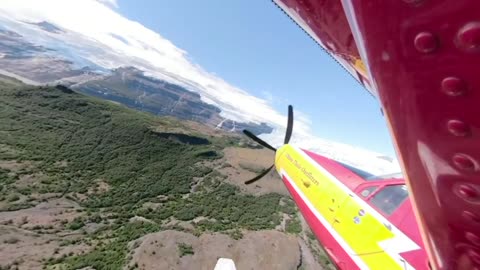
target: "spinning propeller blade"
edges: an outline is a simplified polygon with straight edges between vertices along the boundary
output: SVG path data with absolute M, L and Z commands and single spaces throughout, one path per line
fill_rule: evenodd
M 273 164 L 272 166 L 271 166 L 267 169 L 255 177 L 247 181 L 245 181 L 245 185 L 246 183 L 247 185 L 252 183 L 260 179 L 270 172 L 271 170 L 274 166 Z
M 249 131 L 248 130 L 244 130 L 243 133 L 256 142 L 261 145 L 265 147 L 266 148 L 270 149 L 274 151 L 276 151 L 276 148 L 273 147 L 259 138 L 255 135 Z
M 288 144 L 291 138 L 292 133 L 293 129 L 293 109 L 292 105 L 289 105 L 288 108 L 288 117 L 287 128 L 284 141 L 284 144 Z
M 290 104 L 288 107 L 288 117 L 287 128 L 284 141 L 284 144 L 288 144 L 291 138 L 293 130 L 293 108 Z M 276 151 L 276 148 L 273 147 L 269 144 L 259 138 L 248 130 L 243 130 L 244 134 L 259 144 L 271 150 Z M 246 185 L 251 184 L 260 179 L 270 172 L 271 170 L 274 166 L 274 164 L 255 177 L 245 182 Z

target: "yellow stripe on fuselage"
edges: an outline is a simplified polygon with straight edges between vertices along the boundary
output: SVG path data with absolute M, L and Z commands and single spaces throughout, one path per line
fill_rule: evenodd
M 285 145 L 277 151 L 276 166 L 279 173 L 285 171 L 292 179 L 294 183 L 318 213 L 323 216 L 326 222 L 325 226 L 331 226 L 336 233 L 350 248 L 350 256 L 358 256 L 371 269 L 414 269 L 403 260 L 398 253 L 398 248 L 390 247 L 393 245 L 402 244 L 401 253 L 419 248 L 414 242 L 392 225 L 392 230 L 388 229 L 384 224 L 387 220 L 372 208 L 341 182 L 308 156 L 305 152 L 289 145 Z M 361 217 L 358 212 L 362 209 L 365 214 Z M 391 248 L 394 252 L 390 252 Z

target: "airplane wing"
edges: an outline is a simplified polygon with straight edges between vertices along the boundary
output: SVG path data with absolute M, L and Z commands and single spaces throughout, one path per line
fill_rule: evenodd
M 282 9 L 371 93 L 379 99 L 407 184 L 429 259 L 428 263 L 434 269 L 474 269 L 480 267 L 480 207 L 480 186 L 478 180 L 480 169 L 480 144 L 477 136 L 480 118 L 478 87 L 480 83 L 479 71 L 480 33 L 480 0 L 445 1 L 401 0 L 392 1 L 379 0 L 273 0 Z
M 279 7 L 298 25 L 326 52 L 338 63 L 373 96 L 378 97 L 375 89 L 371 86 L 365 66 L 361 58 L 351 31 L 344 31 L 349 28 L 348 21 L 344 14 L 341 1 L 337 0 L 333 1 L 327 0 L 314 1 L 315 4 L 307 1 L 287 0 L 273 0 L 278 7 Z M 297 8 L 297 2 L 301 2 L 305 5 L 307 9 L 314 9 L 316 6 L 321 7 L 327 5 L 329 9 L 323 8 L 317 8 L 314 16 L 308 18 L 302 14 L 302 10 Z

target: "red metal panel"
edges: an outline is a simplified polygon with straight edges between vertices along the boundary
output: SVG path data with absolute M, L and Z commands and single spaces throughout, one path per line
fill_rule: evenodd
M 351 31 L 350 32 L 348 22 L 343 12 L 342 3 L 338 0 L 318 0 L 314 1 L 308 0 L 272 0 L 282 9 L 324 49 L 342 66 L 373 95 L 375 94 L 366 75 L 365 69 L 360 60 L 360 56 Z
M 385 215 L 389 221 L 403 232 L 410 238 L 421 246 L 421 249 L 413 251 L 402 253 L 402 257 L 417 269 L 428 269 L 427 264 L 428 259 L 426 254 L 425 249 L 415 217 L 413 213 L 412 204 L 408 198 L 393 214 L 389 216 Z M 358 195 L 365 187 L 372 186 L 378 186 L 381 187 L 368 197 L 363 199 L 382 214 L 382 211 L 370 202 L 371 197 L 376 193 L 380 191 L 382 187 L 390 185 L 401 184 L 405 183 L 403 179 L 396 179 L 392 180 L 367 181 L 355 190 Z
M 360 55 L 365 62 L 374 93 L 378 93 L 411 192 L 414 207 L 423 231 L 423 238 L 428 249 L 432 266 L 437 269 L 473 269 L 480 266 L 480 144 L 477 137 L 480 125 L 480 13 L 480 0 L 343 0 L 344 13 L 338 11 L 339 0 L 274 0 L 323 46 L 338 58 L 343 52 L 354 54 L 347 37 L 352 32 Z M 346 13 L 352 31 L 342 23 Z M 334 42 L 335 47 L 324 45 L 329 41 Z M 327 16 L 322 21 L 320 15 Z
M 344 1 L 344 9 L 351 15 L 352 28 L 358 30 L 358 39 L 364 42 L 360 49 L 368 64 L 368 69 L 375 84 L 395 141 L 420 220 L 424 230 L 424 239 L 429 247 L 431 263 L 438 269 L 469 269 L 480 263 L 479 237 L 480 227 L 468 217 L 480 214 L 477 204 L 480 200 L 478 189 L 478 175 L 480 155 L 480 145 L 474 134 L 480 125 L 480 94 L 477 90 L 480 85 L 478 73 L 480 60 L 477 50 L 480 45 L 480 28 L 476 22 L 479 18 L 480 1 L 387 1 L 382 0 L 360 1 Z
M 397 225 L 399 229 L 403 231 L 409 237 L 414 241 L 419 244 L 422 248 L 421 250 L 402 254 L 402 257 L 411 263 L 411 265 L 419 266 L 423 266 L 423 268 L 427 269 L 428 261 L 427 255 L 425 251 L 425 245 L 423 244 L 420 232 L 414 215 L 412 209 L 412 204 L 409 198 L 397 211 L 405 214 L 403 218 L 400 220 L 400 224 Z M 396 220 L 392 220 L 392 223 L 397 224 Z
M 321 166 L 352 190 L 352 191 L 356 189 L 360 184 L 364 183 L 365 180 L 336 162 L 336 161 L 332 160 L 328 158 L 309 151 L 302 149 L 306 154 Z

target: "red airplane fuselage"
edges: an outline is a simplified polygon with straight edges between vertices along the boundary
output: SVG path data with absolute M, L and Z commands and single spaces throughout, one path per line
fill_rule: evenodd
M 480 145 L 477 135 L 480 124 L 480 97 L 479 93 L 480 79 L 478 72 L 480 68 L 480 0 L 437 1 L 421 0 L 273 0 L 282 9 L 375 97 L 379 99 L 410 193 L 410 201 L 417 220 L 432 269 L 480 269 L 480 263 Z
M 276 162 L 276 168 L 307 222 L 336 266 L 341 269 L 428 269 L 428 262 L 407 190 L 404 180 L 392 178 L 380 179 L 364 179 L 361 172 L 335 161 L 305 150 L 300 149 L 290 145 L 285 145 L 277 151 Z

